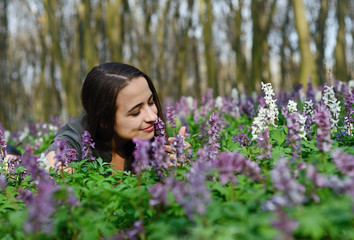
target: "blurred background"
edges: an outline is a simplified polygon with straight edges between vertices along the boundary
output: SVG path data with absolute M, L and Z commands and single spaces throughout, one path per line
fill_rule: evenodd
M 0 0 L 0 122 L 5 129 L 14 130 L 29 122 L 48 121 L 51 115 L 60 116 L 64 122 L 72 116 L 78 116 L 82 111 L 80 96 L 81 85 L 88 71 L 94 66 L 107 61 L 121 61 L 138 67 L 152 78 L 161 98 L 170 97 L 172 101 L 183 95 L 198 98 L 212 87 L 215 95 L 229 94 L 232 87 L 237 87 L 239 91 L 249 94 L 254 91 L 259 92 L 261 82 L 271 82 L 276 90 L 291 90 L 300 83 L 306 88 L 309 77 L 315 86 L 321 85 L 327 82 L 332 74 L 336 80 L 347 81 L 354 78 L 353 54 L 354 50 L 354 0 L 348 0 L 86 0 Z

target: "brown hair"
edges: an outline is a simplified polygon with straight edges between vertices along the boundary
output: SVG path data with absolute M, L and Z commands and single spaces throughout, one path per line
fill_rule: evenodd
M 150 78 L 144 73 L 135 67 L 130 65 L 117 62 L 108 62 L 95 67 L 88 73 L 82 86 L 81 99 L 82 103 L 87 115 L 87 129 L 90 133 L 93 139 L 94 140 L 98 139 L 102 141 L 108 141 L 112 140 L 114 132 L 114 127 L 116 108 L 116 99 L 119 93 L 124 87 L 128 85 L 131 80 L 138 77 L 143 77 L 145 78 L 152 93 L 154 101 L 158 111 L 158 115 L 163 121 L 163 115 L 161 105 L 155 88 Z

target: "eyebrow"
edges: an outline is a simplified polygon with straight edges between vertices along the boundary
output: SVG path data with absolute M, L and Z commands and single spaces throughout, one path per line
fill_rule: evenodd
M 129 113 L 133 111 L 135 109 L 141 106 L 142 105 L 144 104 L 142 103 L 140 103 L 136 105 L 130 109 L 127 113 Z M 148 101 L 151 101 L 149 100 L 153 98 L 153 95 L 152 93 L 148 99 Z

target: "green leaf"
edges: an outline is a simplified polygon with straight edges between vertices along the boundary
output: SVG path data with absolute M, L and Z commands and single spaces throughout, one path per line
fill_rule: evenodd
M 271 141 L 272 139 L 274 143 L 275 142 L 277 146 L 280 146 L 285 142 L 286 138 L 286 134 L 284 130 L 285 129 L 279 128 L 275 129 L 270 131 L 270 135 Z

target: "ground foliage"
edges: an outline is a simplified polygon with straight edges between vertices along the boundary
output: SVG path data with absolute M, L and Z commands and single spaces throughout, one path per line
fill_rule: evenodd
M 1 130 L 0 221 L 0 236 L 4 239 L 354 239 L 354 188 L 353 107 L 353 90 L 349 84 L 337 82 L 332 86 L 313 89 L 310 83 L 306 92 L 300 87 L 291 92 L 272 93 L 271 86 L 265 84 L 261 95 L 254 97 L 239 95 L 235 89 L 230 96 L 213 98 L 211 89 L 201 100 L 199 105 L 196 100 L 185 97 L 173 104 L 166 102 L 167 129 L 170 136 L 175 135 L 181 125 L 187 126 L 189 136 L 186 140 L 193 146 L 189 151 L 180 151 L 178 141 L 172 144 L 176 150 L 173 162 L 158 152 L 158 144 L 150 144 L 136 150 L 135 173 L 114 171 L 101 159 L 94 160 L 88 157 L 81 161 L 68 163 L 76 171 L 71 174 L 59 169 L 42 169 L 43 151 L 47 148 L 60 124 L 54 119 L 49 123 L 37 123 L 8 136 Z M 23 156 L 3 162 L 5 154 L 3 134 L 9 144 L 16 145 Z M 144 145 L 136 139 L 138 147 Z M 290 100 L 297 104 L 292 106 Z M 335 95 L 330 95 L 331 89 Z

